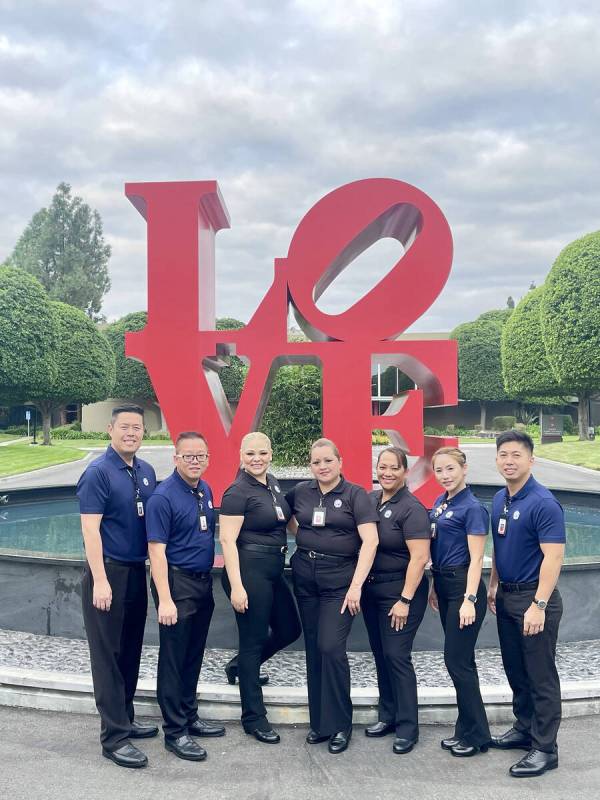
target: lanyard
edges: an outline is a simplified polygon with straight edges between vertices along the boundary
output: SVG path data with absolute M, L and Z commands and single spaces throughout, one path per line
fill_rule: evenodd
M 133 482 L 135 495 L 135 502 L 139 501 L 141 497 L 141 494 L 136 472 L 135 469 L 131 469 L 127 468 L 127 472 Z

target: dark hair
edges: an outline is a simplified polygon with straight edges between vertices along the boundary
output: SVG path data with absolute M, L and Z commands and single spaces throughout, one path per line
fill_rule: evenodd
M 398 464 L 405 470 L 408 468 L 408 464 L 407 457 L 405 451 L 398 447 L 391 446 L 384 449 L 379 453 L 377 460 L 377 465 L 379 465 L 379 462 L 382 455 L 386 453 L 390 453 L 394 455 L 397 459 Z
M 134 413 L 140 415 L 143 419 L 144 415 L 144 410 L 140 406 L 132 404 L 124 404 L 113 408 L 111 414 L 111 422 L 113 425 L 115 421 L 119 414 L 124 413 Z
M 194 431 L 186 431 L 180 433 L 177 437 L 175 443 L 176 450 L 181 441 L 195 439 L 200 439 L 208 446 L 207 440 L 201 433 Z
M 530 435 L 524 432 L 517 430 L 509 430 L 499 434 L 496 439 L 496 446 L 497 450 L 503 445 L 509 442 L 516 442 L 525 446 L 531 454 L 533 454 L 534 448 L 534 443 Z

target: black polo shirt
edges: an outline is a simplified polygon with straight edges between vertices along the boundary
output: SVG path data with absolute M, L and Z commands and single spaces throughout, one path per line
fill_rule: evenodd
M 333 555 L 356 556 L 362 543 L 356 527 L 360 524 L 378 521 L 378 516 L 364 488 L 347 481 L 342 477 L 339 484 L 323 496 L 316 479 L 300 483 L 287 493 L 286 498 L 298 523 L 297 547 Z M 320 506 L 326 508 L 326 524 L 322 527 L 312 527 L 313 509 Z
M 286 524 L 292 513 L 277 481 L 272 475 L 268 474 L 266 486 L 247 473 L 242 471 L 231 486 L 224 493 L 220 508 L 220 516 L 244 516 L 244 521 L 237 540 L 239 544 L 285 545 L 287 541 Z M 281 522 L 277 518 L 276 505 L 281 507 L 285 519 Z
M 209 572 L 213 566 L 214 556 L 215 515 L 213 507 L 211 488 L 204 481 L 200 480 L 195 491 L 175 470 L 156 490 L 148 502 L 146 514 L 147 540 L 166 544 L 166 557 L 169 564 L 196 572 Z M 207 528 L 204 532 L 200 525 L 200 515 L 206 516 Z
M 370 492 L 369 497 L 379 517 L 378 524 L 379 544 L 371 572 L 384 572 L 405 571 L 410 559 L 410 554 L 406 541 L 413 539 L 430 539 L 430 524 L 427 511 L 421 503 L 404 485 L 388 501 L 382 502 L 382 490 Z
M 131 468 L 113 448 L 110 444 L 105 453 L 90 463 L 78 481 L 77 488 L 81 514 L 101 514 L 100 532 L 104 557 L 130 562 L 145 562 L 147 555 L 147 545 L 145 523 L 145 516 L 138 516 L 137 497 L 145 506 L 156 485 L 155 471 L 151 465 L 135 456 Z

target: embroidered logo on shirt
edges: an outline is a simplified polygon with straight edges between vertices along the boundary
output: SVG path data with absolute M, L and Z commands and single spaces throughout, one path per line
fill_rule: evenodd
M 341 508 L 342 504 L 342 502 L 340 499 L 336 499 L 334 502 L 334 507 L 339 508 Z
M 143 479 L 143 484 L 146 486 L 150 485 L 149 484 L 149 482 L 147 478 L 145 476 Z
M 514 520 L 518 520 L 520 516 L 520 513 L 517 509 L 513 514 L 513 518 Z
M 389 509 L 385 511 L 384 516 L 384 517 L 389 518 L 392 516 L 392 511 Z
M 449 519 L 450 518 L 453 516 L 453 511 L 448 511 L 445 515 L 445 517 Z

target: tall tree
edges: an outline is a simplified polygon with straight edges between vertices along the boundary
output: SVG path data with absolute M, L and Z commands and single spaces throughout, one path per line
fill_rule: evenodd
M 147 322 L 147 312 L 140 311 L 128 314 L 117 321 L 106 326 L 103 331 L 113 350 L 115 357 L 115 383 L 111 393 L 113 397 L 118 398 L 147 399 L 156 400 L 155 393 L 145 366 L 142 362 L 125 356 L 125 333 L 142 330 Z
M 111 286 L 107 267 L 112 248 L 104 241 L 102 222 L 99 213 L 84 202 L 80 197 L 71 195 L 71 187 L 65 183 L 60 183 L 48 208 L 43 208 L 36 213 L 21 236 L 7 263 L 20 268 L 34 275 L 46 289 L 51 299 L 64 302 L 83 310 L 92 318 L 98 318 L 104 296 Z
M 559 381 L 577 394 L 579 403 L 579 439 L 584 440 L 589 439 L 589 399 L 600 390 L 600 231 L 587 235 L 569 244 L 559 255 L 552 267 L 544 285 L 541 306 L 541 326 L 548 359 Z

